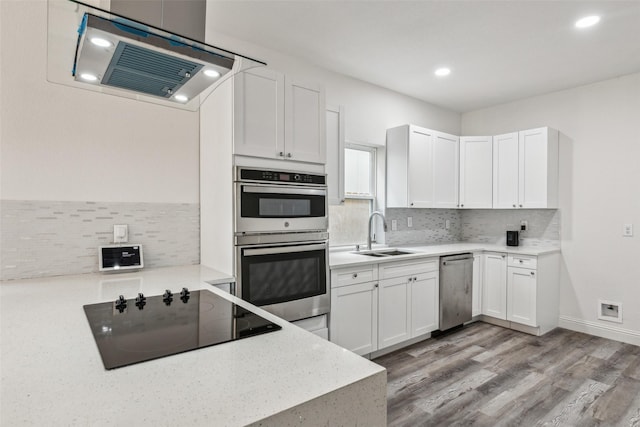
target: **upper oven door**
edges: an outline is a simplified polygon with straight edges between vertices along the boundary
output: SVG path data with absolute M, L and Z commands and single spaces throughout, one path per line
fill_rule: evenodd
M 328 229 L 326 188 L 283 185 L 271 185 L 237 182 L 236 187 L 236 233 L 263 233 L 323 230 Z

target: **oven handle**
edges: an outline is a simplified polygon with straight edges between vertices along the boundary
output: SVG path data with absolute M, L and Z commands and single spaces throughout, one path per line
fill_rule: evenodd
M 326 196 L 326 190 L 322 189 L 291 188 L 287 188 L 268 186 L 263 187 L 255 186 L 242 186 L 242 191 L 246 193 L 255 193 L 278 194 L 288 194 L 307 195 L 311 195 Z
M 250 256 L 265 255 L 287 253 L 295 251 L 296 252 L 306 251 L 321 250 L 325 250 L 328 246 L 324 244 L 303 245 L 295 246 L 281 246 L 264 248 L 256 249 L 245 249 L 243 252 L 243 256 Z

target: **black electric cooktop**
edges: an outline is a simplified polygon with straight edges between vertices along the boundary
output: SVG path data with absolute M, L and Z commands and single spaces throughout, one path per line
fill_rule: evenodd
M 182 292 L 174 294 L 168 290 L 161 296 L 146 297 L 140 293 L 136 298 L 127 300 L 121 295 L 117 301 L 86 305 L 84 309 L 106 370 L 111 369 L 253 336 L 280 330 L 281 327 L 207 290 L 191 291 L 183 287 Z

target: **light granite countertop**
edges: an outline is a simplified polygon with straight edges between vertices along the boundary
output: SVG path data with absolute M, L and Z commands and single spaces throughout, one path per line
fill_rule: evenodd
M 386 425 L 386 373 L 384 368 L 230 295 L 204 282 L 225 283 L 233 278 L 205 267 L 193 266 L 164 268 L 119 274 L 92 274 L 0 282 L 1 403 L 0 425 L 134 425 L 242 426 L 254 423 L 262 425 L 329 425 L 343 423 L 369 425 Z M 129 298 L 141 292 L 149 296 L 162 294 L 165 289 L 178 290 L 184 286 L 192 290 L 206 288 L 240 305 L 251 309 L 283 327 L 280 331 L 205 348 L 107 371 L 103 365 L 82 305 L 115 300 L 120 293 Z M 371 412 L 370 418 L 364 418 L 357 411 Z M 359 420 L 350 420 L 349 416 L 360 416 Z
M 533 246 L 529 247 L 517 246 L 506 246 L 478 243 L 468 243 L 463 242 L 457 243 L 430 245 L 406 245 L 395 247 L 398 249 L 413 253 L 408 255 L 404 255 L 384 257 L 374 257 L 355 252 L 352 248 L 348 250 L 344 249 L 332 250 L 330 253 L 330 268 L 336 268 L 353 266 L 376 263 L 375 264 L 419 258 L 431 256 L 441 256 L 466 252 L 476 252 L 485 251 L 511 253 L 516 254 L 538 256 L 560 252 L 560 249 L 556 247 L 541 247 Z M 384 247 L 373 248 L 375 249 L 384 249 Z

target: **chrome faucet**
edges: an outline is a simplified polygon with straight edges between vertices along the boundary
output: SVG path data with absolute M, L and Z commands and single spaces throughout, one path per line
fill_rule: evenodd
M 370 215 L 368 225 L 367 246 L 367 250 L 371 250 L 372 241 L 371 239 L 372 229 L 372 225 L 373 219 L 376 215 L 381 217 L 383 222 L 383 227 L 384 231 L 387 231 L 387 225 L 386 220 L 384 216 L 381 212 L 377 211 L 375 211 Z

